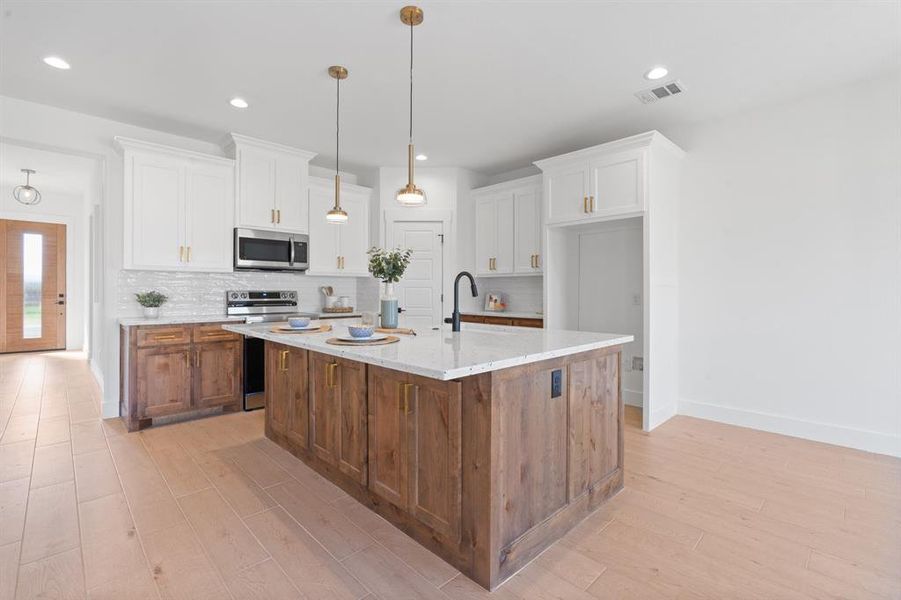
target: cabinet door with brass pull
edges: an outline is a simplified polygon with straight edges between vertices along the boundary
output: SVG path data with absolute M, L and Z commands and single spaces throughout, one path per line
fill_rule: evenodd
M 366 484 L 366 364 L 311 352 L 310 370 L 311 449 L 321 460 L 333 465 L 362 484 Z
M 230 341 L 203 342 L 194 345 L 194 368 L 193 379 L 194 391 L 193 395 L 195 408 L 201 408 L 240 403 L 243 397 L 242 372 L 242 342 L 234 340 Z
M 191 410 L 193 366 L 195 359 L 191 346 L 182 344 L 174 346 L 168 345 L 140 348 L 136 350 L 136 380 L 135 393 L 136 391 L 137 418 L 150 418 L 167 416 Z
M 307 450 L 309 443 L 310 414 L 309 409 L 309 380 L 308 351 L 266 341 L 265 359 L 266 428 L 286 438 L 294 445 Z
M 645 150 L 633 150 L 612 154 L 605 154 L 590 161 L 590 174 L 591 184 L 589 193 L 588 212 L 593 215 L 603 215 L 641 211 L 644 207 L 645 167 Z

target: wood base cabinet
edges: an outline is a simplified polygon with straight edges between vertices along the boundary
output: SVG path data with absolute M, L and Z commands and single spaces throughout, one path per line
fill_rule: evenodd
M 243 359 L 243 345 L 241 336 L 222 330 L 218 324 L 122 327 L 120 355 L 120 415 L 124 418 L 127 428 L 132 431 L 151 425 L 153 419 L 218 407 L 231 411 L 241 408 L 243 393 L 242 365 Z
M 496 588 L 621 489 L 623 484 L 622 405 L 619 376 L 621 346 L 606 348 L 447 381 L 441 381 L 267 342 L 267 436 L 431 551 L 486 588 Z

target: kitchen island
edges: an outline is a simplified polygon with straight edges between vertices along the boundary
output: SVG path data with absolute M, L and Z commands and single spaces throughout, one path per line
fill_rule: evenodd
M 223 329 L 266 340 L 266 436 L 487 589 L 494 589 L 623 487 L 622 403 L 619 372 L 621 347 L 633 337 L 624 335 L 464 324 L 462 332 L 424 331 L 389 345 L 365 347 L 330 345 L 327 340 L 344 331 L 342 325 L 325 334 L 273 333 L 271 325 L 224 324 Z

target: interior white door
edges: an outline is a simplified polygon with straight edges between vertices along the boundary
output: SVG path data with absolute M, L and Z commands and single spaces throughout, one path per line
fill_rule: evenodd
M 130 196 L 131 255 L 130 268 L 177 268 L 181 266 L 185 243 L 184 238 L 185 164 L 181 159 L 165 156 L 134 154 L 132 164 L 132 178 L 133 192 Z
M 338 243 L 339 229 L 345 225 L 330 224 L 326 222 L 325 216 L 334 204 L 333 192 L 324 188 L 309 186 L 309 214 L 311 215 L 309 233 L 309 274 L 338 274 Z
M 475 244 L 476 248 L 476 274 L 494 274 L 494 260 L 497 254 L 498 244 L 497 234 L 498 212 L 497 199 L 493 197 L 477 199 L 475 208 L 476 236 Z
M 394 246 L 413 251 L 410 262 L 403 277 L 396 286 L 396 291 L 402 311 L 399 322 L 401 327 L 409 327 L 422 331 L 439 326 L 442 321 L 442 299 L 443 223 L 436 221 L 414 222 L 394 222 L 393 229 Z
M 539 191 L 538 187 L 514 191 L 514 273 L 531 273 L 540 272 L 540 212 Z
M 233 266 L 232 253 L 234 197 L 233 191 L 234 181 L 234 173 L 231 167 L 216 165 L 192 165 L 187 172 L 186 227 L 186 244 L 188 248 L 184 268 L 202 270 L 231 271 Z
M 275 167 L 276 171 L 275 206 L 278 212 L 276 225 L 278 229 L 301 233 L 308 233 L 308 204 L 306 200 L 304 175 L 308 166 L 306 161 L 287 156 L 281 156 L 276 159 Z
M 552 170 L 545 174 L 547 200 L 549 213 L 549 222 L 573 221 L 587 216 L 585 209 L 585 200 L 589 194 L 589 167 L 587 163 L 580 162 L 576 164 Z

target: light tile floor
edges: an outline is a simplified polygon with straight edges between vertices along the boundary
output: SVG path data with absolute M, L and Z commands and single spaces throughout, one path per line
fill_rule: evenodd
M 629 410 L 626 434 L 626 489 L 498 590 L 490 595 L 262 436 L 262 412 L 218 416 L 127 434 L 119 420 L 100 421 L 98 391 L 81 355 L 69 353 L 0 355 L 0 598 L 161 599 L 360 599 L 456 599 L 740 598 L 901 598 L 901 460 L 679 416 L 647 436 L 640 431 L 637 412 Z

